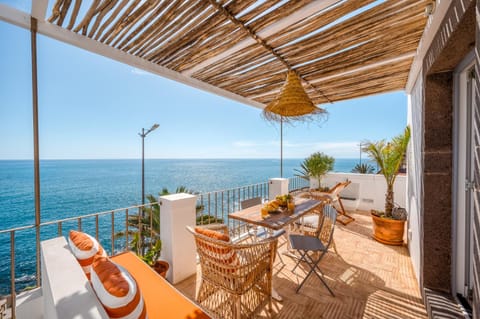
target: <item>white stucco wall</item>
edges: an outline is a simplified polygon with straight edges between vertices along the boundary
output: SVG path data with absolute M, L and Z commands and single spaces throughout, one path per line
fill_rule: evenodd
M 352 198 L 352 200 L 342 200 L 346 209 L 354 209 L 365 210 L 367 211 L 372 209 L 379 210 L 384 210 L 385 203 L 386 183 L 383 175 L 375 174 L 336 173 L 328 173 L 322 180 L 322 186 L 326 186 L 330 187 L 340 182 L 346 181 L 347 179 L 352 182 L 345 190 L 341 192 L 341 196 L 344 197 Z M 406 175 L 398 175 L 394 187 L 394 200 L 400 207 L 406 207 Z
M 423 163 L 422 159 L 423 137 L 423 76 L 421 72 L 411 92 L 408 96 L 408 103 L 407 122 L 411 129 L 411 140 L 408 147 L 407 154 L 407 159 L 408 173 L 406 206 L 409 213 L 408 228 L 408 245 L 412 263 L 417 280 L 420 282 L 421 250 L 421 243 L 422 237 L 421 233 L 422 213 L 423 179 Z

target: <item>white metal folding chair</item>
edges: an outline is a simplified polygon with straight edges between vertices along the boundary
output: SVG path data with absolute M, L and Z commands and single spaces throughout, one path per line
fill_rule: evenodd
M 273 237 L 278 238 L 284 235 L 286 232 L 284 229 L 276 231 L 270 232 L 270 233 L 265 229 L 261 228 L 260 230 L 257 226 L 246 226 L 252 228 L 253 232 L 252 236 L 253 236 L 255 242 L 258 238 L 262 238 Z M 241 209 L 245 209 L 262 203 L 262 198 L 260 197 L 254 197 L 256 198 L 252 198 L 244 200 L 240 202 Z M 286 265 L 279 251 L 277 249 L 277 255 L 282 265 Z

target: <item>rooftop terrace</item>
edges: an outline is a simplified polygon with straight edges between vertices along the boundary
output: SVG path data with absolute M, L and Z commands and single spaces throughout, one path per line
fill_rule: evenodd
M 294 260 L 283 255 L 284 268 L 277 257 L 274 273 L 273 285 L 283 298 L 282 302 L 274 301 L 273 308 L 275 318 L 384 318 L 420 319 L 427 317 L 406 246 L 387 246 L 379 243 L 371 238 L 372 230 L 371 218 L 369 213 L 365 211 L 353 211 L 352 214 L 356 221 L 345 226 L 337 223 L 334 236 L 334 248 L 321 261 L 320 266 L 327 278 L 327 282 L 337 296 L 333 298 L 314 275 L 308 280 L 297 295 L 295 291 L 297 284 L 303 277 L 299 278 L 290 271 L 294 265 Z M 196 277 L 193 276 L 175 286 L 189 298 L 194 299 Z M 281 252 L 286 251 L 286 241 L 282 238 L 279 243 Z M 306 267 L 296 271 L 299 275 L 304 276 Z M 266 308 L 261 317 L 267 317 Z

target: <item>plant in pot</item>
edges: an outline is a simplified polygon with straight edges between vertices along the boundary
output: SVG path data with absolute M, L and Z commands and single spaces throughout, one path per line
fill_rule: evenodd
M 301 163 L 301 169 L 293 169 L 300 174 L 296 174 L 294 175 L 310 181 L 311 188 L 316 188 L 311 186 L 313 186 L 315 181 L 318 183 L 318 186 L 316 185 L 320 191 L 325 191 L 321 186 L 321 178 L 330 171 L 333 170 L 335 159 L 321 152 L 317 152 L 312 154 Z M 326 190 L 329 191 L 328 187 Z
M 393 187 L 400 168 L 405 155 L 410 137 L 410 128 L 407 126 L 402 134 L 395 137 L 389 142 L 382 140 L 375 142 L 367 142 L 361 150 L 368 154 L 378 165 L 381 174 L 385 177 L 387 188 L 385 198 L 385 212 L 372 211 L 372 216 L 374 231 L 373 237 L 378 241 L 386 244 L 395 245 L 403 245 L 403 240 L 404 226 L 406 218 L 406 214 L 404 209 L 400 209 L 394 208 L 394 194 Z
M 151 267 L 159 274 L 165 278 L 168 270 L 169 266 L 168 262 L 163 260 L 159 260 L 161 254 L 162 244 L 161 240 L 158 238 L 153 238 L 149 237 L 148 240 L 143 242 L 146 249 L 146 252 L 142 255 L 138 254 L 141 259 Z M 133 234 L 133 238 L 130 244 L 133 251 L 137 251 L 137 248 L 139 244 L 139 232 Z

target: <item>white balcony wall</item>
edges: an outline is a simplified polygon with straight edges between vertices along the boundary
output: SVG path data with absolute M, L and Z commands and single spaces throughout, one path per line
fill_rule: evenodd
M 421 282 L 420 278 L 421 264 L 421 244 L 422 236 L 421 231 L 422 225 L 422 221 L 423 165 L 423 158 L 422 154 L 423 142 L 423 85 L 423 76 L 420 72 L 416 81 L 412 91 L 408 96 L 408 107 L 407 120 L 411 130 L 411 140 L 407 152 L 407 166 L 409 170 L 407 186 L 407 210 L 409 215 L 408 224 L 408 245 L 414 271 L 418 281 Z
M 344 205 L 347 210 L 354 210 L 356 209 L 368 211 L 372 209 L 379 210 L 384 210 L 385 203 L 386 183 L 383 175 L 375 174 L 338 173 L 329 173 L 321 181 L 322 186 L 326 186 L 330 187 L 340 182 L 346 181 L 347 179 L 352 182 L 345 190 L 341 192 L 341 196 L 350 199 L 342 199 Z M 406 207 L 406 175 L 398 175 L 394 187 L 394 199 L 397 204 L 402 207 Z M 312 181 L 312 186 L 316 183 Z

